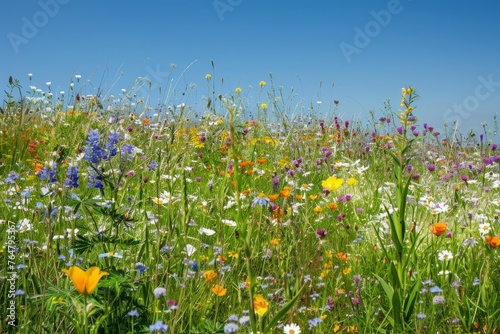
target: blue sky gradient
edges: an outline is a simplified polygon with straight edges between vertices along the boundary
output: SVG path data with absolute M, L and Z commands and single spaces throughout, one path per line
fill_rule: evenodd
M 303 99 L 305 105 L 322 101 L 320 111 L 327 112 L 333 100 L 340 100 L 338 112 L 346 119 L 367 116 L 372 108 L 381 117 L 385 99 L 390 99 L 394 111 L 399 107 L 401 86 L 413 85 L 421 97 L 416 112 L 421 124 L 425 122 L 442 129 L 443 123 L 458 120 L 462 131 L 479 130 L 483 121 L 491 128 L 500 105 L 500 27 L 498 17 L 500 3 L 492 0 L 466 1 L 395 0 L 385 1 L 342 1 L 322 0 L 307 2 L 248 0 L 153 0 L 144 2 L 59 0 L 22 1 L 4 0 L 1 13 L 0 50 L 1 59 L 0 80 L 6 88 L 8 75 L 19 79 L 27 91 L 29 84 L 28 73 L 33 73 L 32 85 L 46 89 L 45 82 L 52 81 L 52 92 L 68 91 L 69 83 L 76 73 L 90 80 L 93 86 L 118 95 L 121 89 L 130 89 L 138 77 L 148 77 L 156 87 L 167 88 L 170 78 L 177 82 L 178 95 L 192 83 L 198 85 L 191 97 L 202 109 L 203 97 L 207 94 L 206 73 L 212 73 L 219 93 L 227 94 L 240 86 L 249 100 L 258 100 L 260 80 L 268 81 L 272 71 L 274 84 L 288 94 L 292 89 L 297 95 L 293 104 Z M 154 105 L 158 98 L 156 88 L 149 104 Z M 92 86 L 88 85 L 86 93 L 93 94 Z M 177 68 L 171 72 L 170 64 L 176 64 Z M 211 59 L 216 66 L 212 72 Z M 219 85 L 224 77 L 224 87 Z

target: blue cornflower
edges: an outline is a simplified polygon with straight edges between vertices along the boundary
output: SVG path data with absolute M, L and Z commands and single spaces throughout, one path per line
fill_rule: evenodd
M 154 289 L 153 293 L 156 299 L 167 296 L 166 295 L 166 289 L 161 287 L 158 287 Z
M 150 332 L 158 331 L 159 332 L 167 332 L 168 328 L 168 325 L 164 324 L 163 321 L 159 320 L 154 324 L 150 325 L 149 328 Z
M 426 317 L 427 316 L 423 313 L 418 313 L 416 317 L 418 318 L 416 319 L 425 319 Z
M 30 190 L 27 188 L 25 188 L 25 189 L 21 191 L 20 195 L 25 198 L 29 198 L 31 194 Z
M 433 297 L 433 304 L 436 305 L 441 305 L 445 303 L 445 298 L 442 296 L 438 295 Z
M 19 289 L 15 291 L 14 294 L 16 296 L 21 296 L 25 294 L 25 292 L 23 290 Z
M 199 265 L 194 261 L 190 261 L 189 264 L 190 269 L 196 272 L 197 271 L 199 270 Z
M 127 313 L 128 316 L 138 317 L 139 315 L 138 311 L 135 309 L 132 310 Z
M 480 283 L 480 282 L 479 278 L 475 277 L 473 280 L 472 284 L 475 285 L 479 285 Z
M 49 177 L 47 168 L 45 167 L 44 166 L 41 170 L 36 173 L 36 174 L 39 178 L 41 180 L 45 180 Z
M 135 265 L 135 267 L 138 273 L 141 274 L 142 274 L 148 269 L 147 266 L 140 262 L 137 262 Z
M 134 152 L 134 146 L 128 143 L 127 143 L 122 146 L 121 152 L 123 155 L 127 155 L 132 156 Z
M 432 293 L 440 293 L 444 291 L 437 286 L 434 286 L 432 287 L 428 290 Z
M 14 171 L 11 171 L 8 175 L 4 182 L 10 184 L 15 184 L 15 182 L 18 178 L 19 180 L 19 174 Z
M 54 207 L 52 211 L 50 213 L 50 218 L 55 218 L 59 210 L 59 207 Z
M 252 202 L 252 208 L 256 206 L 257 205 L 263 206 L 267 206 L 270 202 L 270 199 L 263 194 L 260 194 L 260 195 L 254 198 Z
M 228 321 L 233 322 L 238 322 L 239 319 L 237 315 L 234 314 L 229 316 Z
M 245 326 L 245 325 L 249 325 L 250 323 L 250 317 L 246 315 L 242 316 L 239 320 L 240 325 Z
M 315 327 L 320 323 L 324 321 L 321 318 L 317 317 L 315 318 L 314 318 L 308 321 L 309 327 L 309 329 L 311 329 Z
M 79 174 L 78 176 L 79 169 L 80 168 L 76 165 L 72 166 L 69 166 L 66 173 L 66 178 L 64 186 L 68 188 L 69 187 L 77 188 L 79 186 L 78 182 Z
M 224 333 L 228 334 L 231 333 L 236 333 L 238 331 L 239 327 L 237 324 L 233 323 L 227 323 L 224 327 Z

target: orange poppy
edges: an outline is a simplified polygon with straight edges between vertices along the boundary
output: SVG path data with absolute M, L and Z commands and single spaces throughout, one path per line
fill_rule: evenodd
M 438 223 L 435 223 L 429 227 L 430 232 L 437 236 L 441 235 L 442 234 L 446 231 L 447 226 L 446 223 L 440 222 L 436 222 Z
M 500 238 L 496 236 L 486 236 L 485 239 L 488 244 L 493 248 L 496 248 L 500 246 Z

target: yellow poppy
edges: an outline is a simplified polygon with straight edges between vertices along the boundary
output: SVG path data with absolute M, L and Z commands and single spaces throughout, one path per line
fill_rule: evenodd
M 213 286 L 212 291 L 213 293 L 219 297 L 221 297 L 225 295 L 227 291 L 227 289 L 217 284 Z
M 101 272 L 99 268 L 95 266 L 90 268 L 85 271 L 80 268 L 76 266 L 73 266 L 68 269 L 63 269 L 62 271 L 69 276 L 77 291 L 81 294 L 88 296 L 93 292 L 97 285 L 100 279 L 104 276 L 110 274 L 107 272 Z
M 254 308 L 255 312 L 256 313 L 261 316 L 263 316 L 268 312 L 269 306 L 268 302 L 265 300 L 261 294 L 257 294 L 259 295 L 256 295 L 253 301 Z
M 342 178 L 337 178 L 332 176 L 325 180 L 323 180 L 321 184 L 324 189 L 329 189 L 327 190 L 332 191 L 336 190 L 342 186 L 343 180 Z
M 209 283 L 213 281 L 213 279 L 217 277 L 217 274 L 212 270 L 208 270 L 203 273 L 203 274 L 206 283 Z

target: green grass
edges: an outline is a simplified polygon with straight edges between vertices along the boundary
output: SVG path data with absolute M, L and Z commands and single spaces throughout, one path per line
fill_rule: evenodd
M 417 97 L 412 89 L 403 94 L 402 112 L 388 111 L 366 123 L 342 117 L 342 102 L 333 104 L 326 118 L 320 118 L 312 107 L 298 106 L 272 84 L 260 83 L 259 102 L 252 106 L 241 91 L 219 96 L 209 77 L 206 106 L 168 105 L 155 112 L 130 92 L 118 102 L 71 91 L 70 106 L 60 97 L 30 90 L 27 94 L 15 79 L 7 89 L 2 109 L 0 144 L 0 229 L 2 252 L 0 287 L 1 331 L 21 333 L 150 333 L 150 325 L 166 324 L 170 333 L 225 333 L 236 323 L 239 332 L 283 333 L 283 325 L 297 324 L 304 333 L 349 332 L 417 332 L 442 333 L 495 332 L 499 326 L 499 261 L 494 236 L 500 235 L 498 216 L 500 176 L 496 146 L 485 137 L 435 134 L 412 107 Z M 88 297 L 79 294 L 62 270 L 74 265 L 86 269 L 95 265 L 107 273 Z M 446 231 L 437 237 L 428 229 L 436 222 L 446 222 Z M 329 189 L 324 181 L 333 175 L 344 182 Z M 449 250 L 448 259 L 439 260 Z

